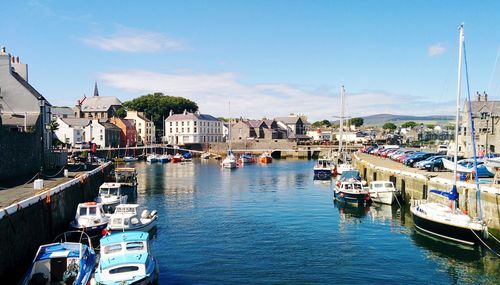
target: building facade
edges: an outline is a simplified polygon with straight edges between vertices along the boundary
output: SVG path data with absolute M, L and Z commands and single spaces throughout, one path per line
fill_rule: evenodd
M 85 141 L 95 143 L 99 148 L 112 147 L 118 147 L 120 143 L 120 134 L 121 130 L 116 126 L 110 123 L 104 122 L 106 121 L 101 121 L 94 119 L 85 127 Z
M 143 112 L 133 111 L 127 111 L 127 115 L 124 119 L 129 119 L 135 121 L 136 134 L 136 138 L 137 144 L 144 145 L 149 145 L 155 142 L 155 135 L 156 129 L 153 122 L 146 117 Z
M 89 119 L 71 118 L 57 118 L 56 121 L 58 124 L 58 129 L 54 133 L 58 140 L 66 144 L 73 146 L 76 144 L 81 144 L 85 142 L 85 127 L 89 125 L 90 121 Z
M 78 100 L 76 105 L 74 109 L 75 117 L 79 118 L 96 119 L 109 119 L 116 115 L 117 110 L 121 107 L 122 103 L 119 99 L 113 96 L 100 96 L 98 90 L 97 83 L 95 83 L 94 92 L 94 96 L 90 97 L 85 96 L 80 100 Z
M 305 134 L 306 130 L 303 122 L 301 117 L 296 115 L 290 115 L 292 116 L 284 117 L 278 117 L 274 119 L 277 123 L 278 127 L 279 127 L 285 131 L 286 131 L 286 137 L 290 139 L 301 139 L 307 137 Z
M 110 119 L 110 123 L 111 123 L 120 128 L 120 145 L 121 147 L 130 146 L 135 146 L 137 142 L 137 133 L 135 125 L 135 121 L 131 119 L 123 119 L 118 117 L 114 117 Z
M 169 115 L 165 120 L 165 141 L 170 144 L 178 145 L 182 145 L 194 143 L 198 143 L 223 142 L 223 123 L 213 116 L 197 112 L 193 113 L 187 112 L 186 110 L 181 114 L 175 114 L 171 111 Z

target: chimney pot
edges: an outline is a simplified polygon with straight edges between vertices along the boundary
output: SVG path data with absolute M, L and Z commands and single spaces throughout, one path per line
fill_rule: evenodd
M 488 95 L 485 91 L 484 94 L 484 101 L 488 101 Z
M 6 53 L 6 48 L 4 47 L 1 48 L 1 53 L 4 54 Z
M 16 58 L 16 62 L 19 63 L 20 63 L 20 60 L 18 55 Z

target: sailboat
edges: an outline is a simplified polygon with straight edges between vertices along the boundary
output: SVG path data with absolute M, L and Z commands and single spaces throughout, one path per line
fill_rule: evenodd
M 340 175 L 345 171 L 353 170 L 354 169 L 350 162 L 348 161 L 347 156 L 346 150 L 343 150 L 343 128 L 345 112 L 345 91 L 344 86 L 341 86 L 341 93 L 340 91 L 341 99 L 341 111 L 339 127 L 339 147 L 337 161 L 338 161 L 336 169 L 337 174 Z
M 467 245 L 473 245 L 478 242 L 481 238 L 488 238 L 488 227 L 482 219 L 482 215 L 480 201 L 480 191 L 478 178 L 476 174 L 477 196 L 477 201 L 480 214 L 477 219 L 473 219 L 456 207 L 456 201 L 458 200 L 457 183 L 457 166 L 458 144 L 458 133 L 461 83 L 462 63 L 462 55 L 464 47 L 464 28 L 462 23 L 459 28 L 459 54 L 456 111 L 455 130 L 454 176 L 454 183 L 450 192 L 435 190 L 431 190 L 431 192 L 447 197 L 452 204 L 449 206 L 424 200 L 413 200 L 410 208 L 414 224 L 417 229 L 425 233 L 456 242 Z M 475 148 L 474 133 L 471 133 L 474 156 L 474 165 L 477 170 L 477 161 L 475 153 Z M 474 130 L 473 121 L 471 118 L 472 130 Z
M 229 130 L 228 134 L 229 140 L 229 149 L 228 149 L 226 158 L 223 160 L 221 164 L 223 168 L 232 169 L 237 167 L 237 160 L 232 151 L 231 146 L 231 140 L 232 142 L 231 133 L 231 119 L 228 120 L 230 120 L 229 125 Z M 230 113 L 230 101 L 229 103 L 229 115 Z

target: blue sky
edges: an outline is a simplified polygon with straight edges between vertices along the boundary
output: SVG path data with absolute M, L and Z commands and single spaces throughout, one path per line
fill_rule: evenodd
M 494 68 L 500 44 L 500 1 L 230 1 L 5 1 L 2 6 L 7 12 L 0 17 L 0 45 L 29 65 L 29 82 L 55 105 L 73 105 L 83 94 L 92 95 L 94 82 L 98 82 L 101 95 L 113 95 L 124 101 L 149 92 L 160 91 L 170 95 L 187 97 L 197 102 L 202 112 L 220 116 L 228 116 L 228 102 L 231 101 L 231 115 L 255 118 L 281 116 L 290 113 L 304 113 L 312 120 L 331 119 L 339 113 L 339 89 L 342 84 L 347 88 L 348 115 L 355 116 L 383 113 L 425 115 L 434 114 L 452 114 L 456 85 L 458 25 L 464 21 L 472 91 L 489 91 L 491 99 L 500 99 L 500 67 Z

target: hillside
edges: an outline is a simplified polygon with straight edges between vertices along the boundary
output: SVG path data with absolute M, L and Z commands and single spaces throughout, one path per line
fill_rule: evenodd
M 391 122 L 397 125 L 401 124 L 408 121 L 414 121 L 418 123 L 446 124 L 451 123 L 455 117 L 451 116 L 442 115 L 420 116 L 399 115 L 387 114 L 378 114 L 374 115 L 363 117 L 365 126 L 377 126 L 382 125 L 386 122 Z

